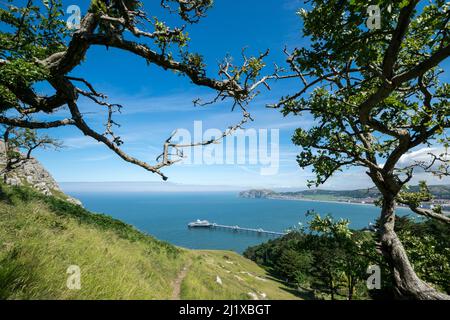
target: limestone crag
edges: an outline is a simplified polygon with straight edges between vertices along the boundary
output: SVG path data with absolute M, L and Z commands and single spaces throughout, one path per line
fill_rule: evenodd
M 33 188 L 46 195 L 56 195 L 60 196 L 63 195 L 70 202 L 78 205 L 82 205 L 80 201 L 64 194 L 57 183 L 52 176 L 42 165 L 36 158 L 30 158 L 32 159 L 25 160 L 19 164 L 11 171 L 6 174 L 2 173 L 2 180 L 10 185 L 17 186 L 30 186 Z M 5 149 L 4 142 L 0 140 L 0 171 L 3 171 L 6 164 Z

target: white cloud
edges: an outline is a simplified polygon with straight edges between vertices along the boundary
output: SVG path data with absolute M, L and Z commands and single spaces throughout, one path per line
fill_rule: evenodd
M 100 145 L 100 143 L 93 139 L 89 137 L 84 136 L 81 136 L 77 137 L 71 137 L 62 139 L 62 140 L 64 147 L 72 149 L 82 149 L 90 147 L 95 147 Z
M 204 94 L 192 92 L 180 92 L 167 95 L 155 96 L 151 96 L 144 94 L 130 94 L 126 95 L 114 94 L 108 96 L 108 102 L 122 105 L 121 114 L 124 115 L 147 114 L 173 112 L 191 112 L 195 109 L 202 109 L 202 107 L 195 107 L 193 101 L 199 98 L 205 101 L 213 100 L 214 96 L 210 94 Z M 89 99 L 83 98 L 79 102 L 80 108 L 84 111 L 98 110 L 99 106 Z M 227 102 L 221 102 L 214 105 L 220 105 Z
M 399 163 L 400 167 L 405 167 L 413 165 L 419 163 L 427 163 L 431 164 L 432 159 L 433 159 L 432 155 L 438 156 L 446 153 L 445 147 L 435 147 L 431 148 L 427 147 L 428 148 L 424 148 L 417 150 L 413 151 L 404 155 L 400 158 Z M 450 161 L 448 153 L 445 159 Z M 440 165 L 437 162 L 436 165 Z

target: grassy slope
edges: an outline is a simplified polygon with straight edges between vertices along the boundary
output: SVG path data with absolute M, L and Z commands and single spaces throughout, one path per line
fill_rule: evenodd
M 12 188 L 0 185 L 0 299 L 169 299 L 173 296 L 174 284 L 184 266 L 189 265 L 188 273 L 181 284 L 181 299 L 251 299 L 250 293 L 257 294 L 260 299 L 266 295 L 269 299 L 295 299 L 282 285 L 267 278 L 266 272 L 252 262 L 232 252 L 218 251 L 193 251 L 175 247 L 143 234 L 132 227 L 107 216 L 94 214 L 57 198 L 42 196 L 26 188 Z M 82 286 L 81 290 L 69 290 L 66 286 L 67 277 L 66 270 L 71 265 L 80 265 Z M 222 286 L 216 282 L 217 275 L 222 279 Z
M 299 299 L 289 293 L 289 289 L 269 276 L 267 273 L 253 262 L 233 252 L 227 251 L 194 251 L 194 256 L 193 263 L 182 285 L 181 291 L 183 299 L 207 299 L 212 296 L 215 299 L 248 299 L 252 297 L 262 300 L 267 299 Z M 222 285 L 217 284 L 217 276 L 222 281 Z

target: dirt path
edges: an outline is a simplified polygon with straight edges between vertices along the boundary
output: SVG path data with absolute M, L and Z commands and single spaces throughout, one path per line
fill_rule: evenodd
M 173 287 L 172 300 L 180 300 L 181 288 L 182 283 L 187 274 L 192 263 L 192 261 L 189 261 L 183 268 L 178 275 L 173 284 Z

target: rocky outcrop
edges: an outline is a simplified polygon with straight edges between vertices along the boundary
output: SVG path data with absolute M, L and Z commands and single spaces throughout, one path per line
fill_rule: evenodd
M 255 199 L 268 198 L 277 194 L 274 191 L 265 189 L 259 190 L 253 189 L 255 190 L 250 190 L 241 192 L 239 193 L 239 197 L 244 198 L 250 198 Z
M 23 161 L 19 164 L 11 171 L 7 173 L 2 172 L 6 164 L 5 149 L 4 142 L 0 140 L 0 163 L 1 179 L 6 183 L 13 186 L 29 186 L 46 195 L 51 195 L 60 197 L 64 197 L 68 201 L 78 205 L 82 205 L 79 200 L 66 195 L 63 193 L 58 184 L 47 170 L 42 165 L 37 159 L 33 158 Z

